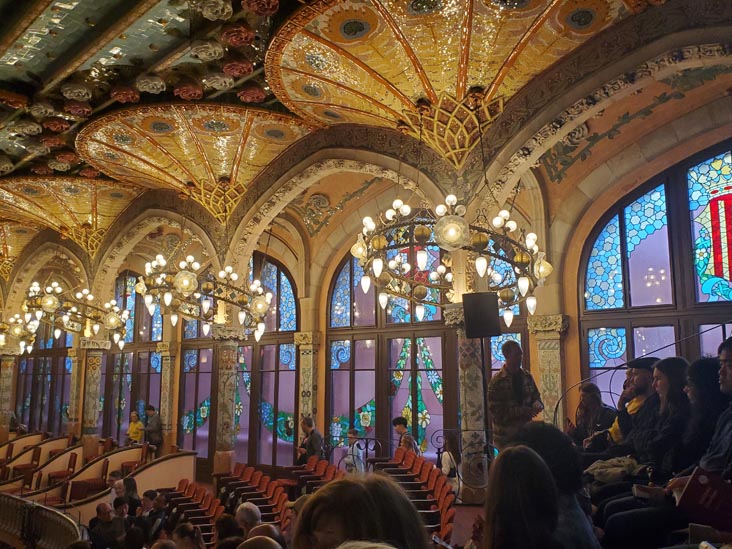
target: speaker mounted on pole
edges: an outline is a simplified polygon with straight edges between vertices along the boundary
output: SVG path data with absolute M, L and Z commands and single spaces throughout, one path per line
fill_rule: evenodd
M 483 292 L 479 293 L 470 293 L 462 294 L 466 337 L 471 339 L 474 338 L 482 338 L 500 335 L 501 333 L 497 293 L 491 292 Z

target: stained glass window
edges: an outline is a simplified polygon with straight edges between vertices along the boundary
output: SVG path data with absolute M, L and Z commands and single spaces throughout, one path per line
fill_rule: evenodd
M 342 267 L 336 279 L 336 283 L 332 294 L 330 308 L 330 325 L 333 327 L 345 327 L 350 326 L 351 300 L 351 275 L 348 261 Z
M 265 345 L 261 347 L 261 362 L 260 370 L 261 388 L 259 410 L 259 430 L 258 445 L 259 463 L 275 465 L 293 465 L 293 445 L 296 425 L 295 404 L 294 396 L 297 388 L 296 351 L 294 344 L 281 344 L 279 345 Z
M 290 280 L 284 272 L 280 272 L 280 291 L 278 304 L 280 315 L 280 331 L 295 331 L 297 327 L 296 318 L 296 306 L 294 294 Z
M 181 377 L 178 439 L 180 447 L 198 452 L 198 458 L 208 458 L 208 445 L 209 439 L 212 381 L 212 360 L 213 354 L 211 348 L 203 349 L 187 349 L 183 351 L 183 373 Z
M 136 282 L 135 276 L 128 274 L 124 274 L 117 278 L 115 290 L 115 299 L 119 307 L 129 311 L 129 316 L 126 322 L 126 333 L 124 339 L 125 343 L 130 343 L 134 341 L 135 337 L 134 328 L 135 324 L 136 300 L 136 292 L 134 287 Z
M 626 328 L 599 328 L 588 330 L 589 356 L 589 366 L 594 377 L 592 381 L 599 387 L 602 393 L 603 401 L 611 405 L 616 401 L 622 389 L 626 371 L 616 369 L 624 364 L 628 360 L 627 351 Z
M 238 348 L 237 363 L 235 407 L 235 423 L 236 439 L 235 448 L 236 460 L 246 464 L 249 460 L 248 454 L 249 446 L 249 426 L 251 399 L 251 378 L 253 350 L 252 346 L 243 346 Z
M 687 175 L 689 203 L 689 210 L 691 218 L 694 256 L 693 257 L 696 285 L 696 297 L 699 302 L 732 301 L 732 254 L 729 249 L 732 245 L 732 155 L 729 151 L 713 157 L 689 169 Z
M 603 229 L 598 236 L 593 246 L 587 266 L 585 288 L 585 305 L 587 310 L 595 310 L 617 308 L 623 307 L 623 280 L 620 241 L 620 233 L 618 216 L 614 216 Z
M 504 357 L 501 350 L 504 343 L 508 341 L 514 341 L 523 347 L 523 341 L 520 333 L 504 333 L 499 336 L 491 337 L 490 340 L 490 354 L 491 368 L 494 373 L 501 369 L 503 367 Z

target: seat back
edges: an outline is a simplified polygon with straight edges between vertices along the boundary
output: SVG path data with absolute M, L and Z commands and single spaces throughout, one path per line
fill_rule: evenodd
M 193 502 L 200 503 L 203 499 L 205 496 L 207 492 L 205 487 L 201 486 L 197 486 L 197 487 L 193 495 L 192 500 Z
M 325 471 L 329 464 L 329 462 L 325 460 L 320 460 L 317 465 L 314 472 L 315 475 L 322 476 L 325 472 Z
M 39 471 L 36 475 L 34 490 L 38 490 L 40 489 L 42 477 L 43 475 L 41 471 Z
M 312 456 L 310 456 L 307 460 L 305 465 L 305 469 L 309 471 L 314 471 L 318 462 L 319 462 L 320 458 L 316 455 Z
M 40 461 L 41 449 L 40 445 L 33 448 L 31 462 L 34 466 L 38 466 L 38 465 Z
M 109 468 L 109 459 L 105 458 L 102 463 L 102 467 L 101 476 L 100 478 L 106 482 Z
M 184 493 L 187 488 L 189 484 L 189 480 L 185 478 L 179 480 L 178 484 L 175 491 Z
M 399 464 L 403 462 L 406 452 L 405 448 L 401 446 L 400 446 L 395 450 L 392 462 Z
M 272 494 L 268 497 L 269 502 L 275 504 L 281 495 L 284 491 L 284 488 L 274 481 L 270 486 L 274 485 L 275 487 Z
M 202 509 L 207 509 L 214 498 L 213 499 L 213 494 L 210 492 L 206 492 L 201 501 L 199 507 Z
M 14 446 L 15 442 L 9 442 L 7 448 L 5 461 L 9 461 L 11 460 L 13 456 Z
M 239 477 L 246 467 L 246 464 L 238 462 L 236 462 L 231 476 L 238 477 Z
M 252 486 L 257 486 L 263 476 L 263 472 L 261 471 L 255 471 L 250 480 L 249 483 Z
M 417 456 L 414 460 L 414 461 L 410 469 L 410 473 L 411 472 L 418 475 L 420 472 L 423 465 L 425 461 L 424 457 L 421 456 Z
M 210 502 L 209 503 L 207 511 L 206 509 L 206 514 L 208 515 L 212 515 L 215 513 L 216 509 L 220 504 L 221 506 L 221 502 L 219 498 L 212 498 Z
M 75 470 L 77 460 L 77 456 L 78 457 L 76 452 L 72 452 L 69 456 L 67 467 L 68 470 L 73 473 Z
M 222 505 L 218 505 L 220 506 L 216 507 L 214 514 L 213 512 L 213 517 L 211 521 L 212 524 L 216 524 L 215 523 L 222 514 L 224 514 L 225 510 L 224 506 Z
M 336 466 L 332 464 L 329 464 L 326 468 L 326 469 L 323 476 L 323 480 L 328 481 L 332 480 L 334 478 L 336 470 L 337 470 Z
M 440 469 L 433 465 L 430 471 L 428 479 L 426 485 L 427 490 L 433 491 L 435 487 L 437 479 L 441 474 Z
M 432 491 L 432 494 L 435 499 L 438 499 L 440 493 L 443 488 L 447 483 L 447 476 L 440 474 L 435 483 L 435 485 Z
M 184 491 L 184 496 L 189 498 L 193 497 L 194 494 L 198 486 L 194 481 L 187 486 L 185 493 Z
M 244 482 L 248 482 L 250 481 L 252 476 L 256 470 L 254 467 L 248 466 L 243 471 L 239 477 L 239 481 L 240 480 Z

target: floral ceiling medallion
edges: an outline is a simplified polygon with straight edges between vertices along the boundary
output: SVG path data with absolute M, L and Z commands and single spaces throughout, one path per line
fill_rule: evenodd
M 163 104 L 133 107 L 101 117 L 87 126 L 79 133 L 76 144 L 78 153 L 91 165 L 113 178 L 149 187 L 175 189 L 182 198 L 190 198 L 203 205 L 222 225 L 246 193 L 252 180 L 268 165 L 292 144 L 308 133 L 312 128 L 294 117 L 253 108 L 208 104 Z

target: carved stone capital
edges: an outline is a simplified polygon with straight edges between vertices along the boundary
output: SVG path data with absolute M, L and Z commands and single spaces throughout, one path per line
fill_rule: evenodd
M 212 329 L 212 339 L 219 341 L 226 341 L 237 342 L 246 340 L 247 338 L 246 334 L 241 329 L 233 326 L 213 324 Z
M 530 316 L 528 319 L 528 329 L 531 334 L 538 334 L 544 332 L 552 332 L 558 337 L 568 329 L 569 319 L 566 315 L 557 314 L 559 315 L 552 315 Z
M 169 353 L 170 351 L 170 343 L 168 342 L 158 342 L 156 345 L 156 352 L 163 354 L 164 353 Z
M 111 341 L 107 340 L 95 339 L 83 337 L 80 340 L 80 348 L 90 350 L 109 350 L 111 347 Z
M 320 340 L 320 333 L 312 331 L 310 332 L 295 332 L 294 337 L 294 342 L 297 347 L 301 346 L 306 345 L 318 347 Z
M 22 354 L 19 346 L 10 344 L 10 345 L 6 344 L 6 346 L 2 347 L 1 351 L 3 359 L 7 356 L 13 358 Z
M 456 329 L 464 329 L 465 325 L 464 311 L 462 303 L 455 303 L 453 304 L 449 304 L 443 307 L 443 316 L 445 324 L 448 327 Z
M 76 359 L 78 356 L 77 349 L 75 348 L 71 348 L 67 349 L 67 357 L 69 358 Z

